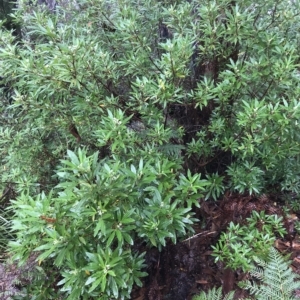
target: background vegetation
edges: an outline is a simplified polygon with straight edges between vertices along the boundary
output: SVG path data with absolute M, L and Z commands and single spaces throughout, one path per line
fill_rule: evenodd
M 12 17 L 21 32 L 13 31 L 4 22 L 0 32 L 0 71 L 2 90 L 0 113 L 0 155 L 2 163 L 0 177 L 3 206 L 11 199 L 10 209 L 13 213 L 12 226 L 16 236 L 10 245 L 15 258 L 24 261 L 36 252 L 41 274 L 46 273 L 49 279 L 35 282 L 35 290 L 28 292 L 46 299 L 61 297 L 65 299 L 99 299 L 128 298 L 134 283 L 141 285 L 143 259 L 140 245 L 164 247 L 169 239 L 173 242 L 191 232 L 196 221 L 193 215 L 200 198 L 219 200 L 226 191 L 253 194 L 276 192 L 299 193 L 300 186 L 299 141 L 300 90 L 299 79 L 299 3 L 295 1 L 201 1 L 104 1 L 84 0 L 77 3 L 63 1 L 54 7 L 20 2 Z

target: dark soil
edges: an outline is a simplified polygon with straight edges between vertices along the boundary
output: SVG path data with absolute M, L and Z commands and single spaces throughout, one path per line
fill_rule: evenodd
M 268 196 L 264 195 L 258 198 L 252 196 L 230 195 L 226 195 L 223 200 L 216 202 L 207 202 L 201 201 L 201 208 L 196 210 L 196 217 L 201 221 L 195 227 L 195 234 L 179 242 L 175 245 L 170 243 L 160 252 L 154 248 L 147 251 L 146 258 L 147 269 L 146 270 L 149 275 L 144 279 L 144 286 L 141 288 L 135 288 L 132 293 L 132 300 L 161 300 L 166 299 L 189 300 L 201 291 L 206 291 L 214 287 L 221 287 L 224 293 L 235 290 L 235 299 L 240 299 L 249 296 L 248 292 L 240 289 L 237 285 L 240 281 L 244 280 L 250 276 L 240 270 L 234 271 L 225 268 L 224 264 L 214 262 L 214 257 L 211 256 L 212 250 L 211 246 L 216 244 L 221 232 L 225 230 L 230 221 L 243 224 L 250 215 L 253 210 L 260 211 L 264 210 L 268 214 L 276 214 L 284 217 L 286 228 L 288 232 L 284 239 L 277 239 L 274 246 L 281 252 L 286 254 L 290 252 L 292 261 L 292 267 L 296 273 L 300 273 L 300 241 L 294 230 L 294 222 L 298 219 L 296 214 L 285 216 L 281 208 L 283 204 L 281 200 L 273 196 Z

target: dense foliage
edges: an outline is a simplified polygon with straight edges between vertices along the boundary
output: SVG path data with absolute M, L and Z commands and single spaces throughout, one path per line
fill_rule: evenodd
M 290 265 L 292 263 L 286 259 L 286 257 L 281 256 L 275 248 L 271 247 L 268 250 L 268 254 L 265 261 L 254 255 L 253 258 L 256 262 L 256 266 L 252 268 L 249 274 L 252 280 L 247 280 L 240 283 L 241 287 L 249 290 L 253 298 L 248 299 L 269 300 L 288 300 L 297 299 L 294 295 L 295 290 L 299 289 L 300 283 L 298 274 L 294 273 Z M 222 294 L 222 289 L 213 288 L 206 293 L 202 292 L 193 298 L 193 300 L 230 300 L 234 299 L 234 291 L 224 296 Z M 260 283 L 258 285 L 255 279 Z M 247 300 L 245 297 L 241 299 Z
M 299 140 L 300 90 L 299 77 L 299 4 L 295 1 L 245 1 L 238 3 L 229 0 L 211 1 L 137 1 L 131 0 L 109 1 L 83 0 L 77 3 L 65 1 L 53 8 L 21 1 L 14 17 L 22 29 L 18 37 L 3 27 L 0 33 L 0 71 L 2 90 L 0 113 L 0 156 L 3 163 L 0 184 L 3 189 L 9 184 L 19 196 L 11 206 L 15 213 L 13 225 L 17 238 L 11 245 L 16 257 L 24 261 L 33 251 L 37 252 L 40 265 L 46 269 L 53 263 L 51 280 L 41 282 L 42 297 L 47 299 L 66 293 L 70 299 L 107 298 L 128 298 L 133 282 L 141 285 L 143 254 L 137 253 L 138 245 L 145 244 L 162 248 L 168 239 L 176 243 L 177 238 L 192 232 L 193 208 L 201 197 L 217 199 L 227 190 L 253 194 L 271 191 L 300 192 Z M 54 287 L 57 281 L 62 288 L 59 292 Z
M 254 295 L 255 299 L 261 300 L 265 299 L 276 300 L 290 300 L 298 298 L 294 294 L 296 290 L 298 290 L 300 286 L 299 275 L 293 272 L 290 266 L 290 262 L 280 255 L 277 250 L 271 247 L 267 262 L 262 260 L 255 257 L 254 258 L 258 266 L 250 272 L 251 276 L 257 279 L 264 284 L 259 285 L 254 281 L 247 280 L 246 282 L 241 283 L 241 286 L 250 290 L 251 294 Z
M 222 261 L 229 267 L 234 270 L 242 268 L 245 271 L 251 269 L 253 264 L 253 257 L 257 257 L 261 259 L 267 259 L 270 247 L 273 245 L 276 239 L 276 235 L 283 237 L 287 232 L 283 225 L 282 217 L 278 217 L 277 215 L 266 215 L 264 211 L 259 212 L 253 211 L 251 217 L 247 218 L 247 221 L 245 225 L 235 224 L 232 221 L 228 226 L 227 231 L 222 233 L 216 246 L 212 246 L 213 250 L 213 254 L 212 255 L 216 257 L 216 261 Z

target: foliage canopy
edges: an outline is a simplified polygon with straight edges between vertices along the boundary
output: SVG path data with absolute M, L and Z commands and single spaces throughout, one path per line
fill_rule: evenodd
M 0 156 L 2 161 L 1 184 L 12 183 L 20 196 L 12 204 L 15 214 L 13 226 L 18 238 L 12 244 L 17 258 L 25 260 L 33 250 L 39 252 L 39 261 L 53 261 L 63 279 L 59 282 L 70 299 L 94 297 L 128 297 L 133 283 L 141 284 L 143 256 L 135 253 L 138 241 L 162 248 L 170 238 L 175 243 L 177 238 L 192 231 L 192 208 L 200 197 L 218 199 L 225 190 L 260 194 L 270 191 L 300 192 L 299 140 L 300 91 L 299 76 L 299 2 L 286 0 L 270 1 L 243 1 L 239 3 L 227 0 L 211 1 L 138 1 L 130 0 L 108 1 L 83 0 L 77 3 L 64 1 L 55 10 L 21 1 L 13 17 L 23 30 L 19 39 L 3 27 L 0 33 L 0 75 L 2 79 L 2 105 L 0 109 Z

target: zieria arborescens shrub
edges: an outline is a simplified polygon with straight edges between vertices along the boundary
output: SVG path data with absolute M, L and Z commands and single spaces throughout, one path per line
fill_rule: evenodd
M 139 243 L 162 248 L 168 240 L 174 241 L 192 231 L 193 209 L 200 197 L 218 199 L 226 190 L 258 194 L 273 191 L 299 192 L 299 53 L 299 4 L 294 1 L 245 1 L 238 3 L 229 0 L 211 1 L 100 1 L 88 0 L 77 2 L 62 2 L 53 7 L 20 1 L 13 17 L 22 29 L 19 38 L 3 28 L 0 33 L 0 72 L 2 88 L 0 114 L 0 154 L 2 162 L 1 186 L 11 183 L 19 197 L 10 204 L 14 212 L 13 227 L 17 238 L 10 244 L 15 258 L 24 261 L 33 252 L 37 252 L 39 265 L 51 280 L 36 281 L 30 293 L 41 295 L 42 299 L 98 299 L 129 298 L 133 283 L 141 285 L 141 279 L 145 274 L 143 268 L 143 254 L 138 252 Z

